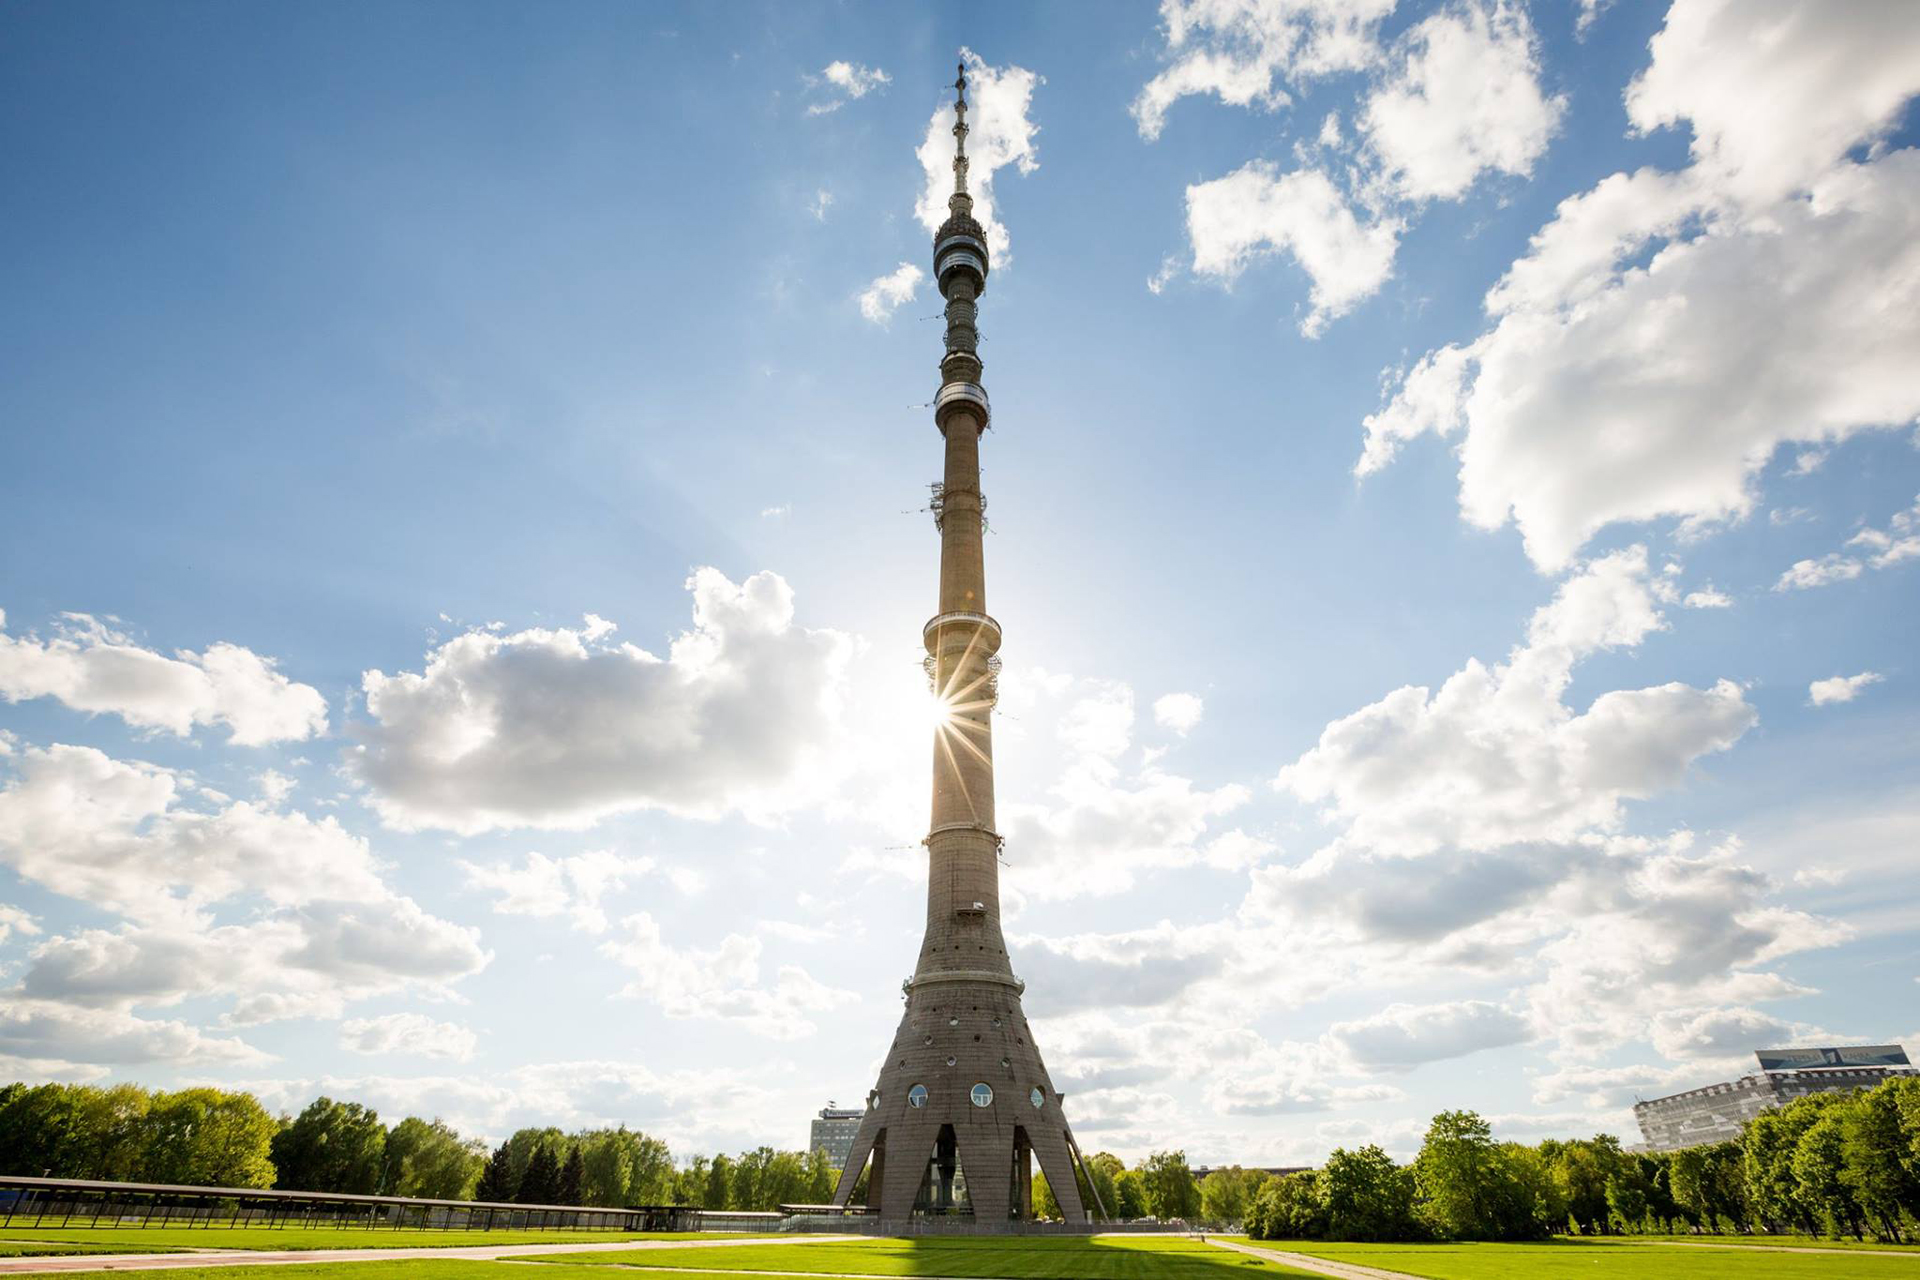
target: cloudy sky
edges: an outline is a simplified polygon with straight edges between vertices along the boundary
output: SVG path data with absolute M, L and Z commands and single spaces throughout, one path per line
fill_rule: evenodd
M 1920 1038 L 1920 648 L 1920 5 L 1882 2 L 1169 0 L 1159 7 L 855 6 L 20 4 L 1 18 L 0 268 L 0 1077 L 243 1084 L 290 1108 L 323 1089 L 496 1136 L 521 1123 L 630 1123 L 692 1150 L 804 1143 L 808 1112 L 870 1086 L 920 935 L 930 742 L 918 628 L 935 606 L 936 298 L 925 276 L 949 149 L 944 85 L 963 46 L 978 80 L 974 172 L 997 255 L 981 326 L 996 419 L 984 446 L 992 607 L 1007 633 L 998 774 L 1014 962 L 1083 1145 L 1132 1155 L 1179 1144 L 1197 1161 L 1298 1162 L 1368 1139 L 1403 1153 L 1435 1109 L 1477 1107 L 1508 1137 L 1631 1130 L 1631 1099 L 1724 1079 L 1771 1043 Z

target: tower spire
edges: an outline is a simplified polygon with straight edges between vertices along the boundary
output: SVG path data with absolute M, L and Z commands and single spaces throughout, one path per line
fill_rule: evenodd
M 969 130 L 966 120 L 968 105 L 966 99 L 967 80 L 965 62 L 958 63 L 958 76 L 956 80 L 955 123 L 952 131 L 956 139 L 956 154 L 953 162 L 954 176 L 954 191 L 949 201 L 950 213 L 957 216 L 971 215 L 972 202 L 967 185 L 969 160 L 966 154 L 966 140 Z

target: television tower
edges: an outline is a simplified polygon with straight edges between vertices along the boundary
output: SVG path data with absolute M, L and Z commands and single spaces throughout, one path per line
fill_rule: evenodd
M 998 858 L 1003 840 L 996 830 L 990 717 L 996 700 L 1001 627 L 986 611 L 978 442 L 991 420 L 977 349 L 976 303 L 989 275 L 988 247 L 967 189 L 965 63 L 956 82 L 954 184 L 949 216 L 934 236 L 934 276 L 946 302 L 945 350 L 933 417 L 945 440 L 944 482 L 935 488 L 934 513 L 941 540 L 939 610 L 922 631 L 940 716 L 934 735 L 926 928 L 914 975 L 903 984 L 907 1005 L 835 1192 L 834 1204 L 845 1207 L 870 1157 L 866 1210 L 884 1219 L 952 1215 L 998 1225 L 1032 1218 L 1031 1181 L 1035 1157 L 1068 1223 L 1089 1221 L 1073 1170 L 1079 1153 L 1021 1007 L 1024 984 L 1013 975 L 999 918 Z

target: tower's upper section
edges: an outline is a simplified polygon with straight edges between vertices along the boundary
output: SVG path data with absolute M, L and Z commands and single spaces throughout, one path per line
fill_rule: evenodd
M 944 434 L 951 414 L 965 407 L 977 417 L 980 430 L 988 425 L 989 411 L 986 393 L 980 383 L 982 367 L 978 354 L 977 299 L 985 285 L 989 269 L 988 251 L 983 228 L 972 216 L 972 198 L 967 189 L 968 159 L 965 146 L 968 133 L 965 66 L 962 62 L 956 82 L 954 191 L 949 200 L 949 216 L 934 235 L 934 276 L 941 294 L 947 299 L 945 352 L 941 362 L 942 385 L 935 402 L 935 421 Z

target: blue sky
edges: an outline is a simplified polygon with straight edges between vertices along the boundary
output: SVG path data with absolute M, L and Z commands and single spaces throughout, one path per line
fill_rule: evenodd
M 1915 1010 L 1920 348 L 1920 21 L 1909 5 L 1560 3 L 1177 0 L 1086 9 L 999 6 L 15 5 L 5 15 L 0 341 L 0 1075 L 246 1084 L 288 1107 L 326 1089 L 496 1136 L 522 1123 L 631 1123 L 692 1151 L 803 1142 L 808 1111 L 867 1089 L 919 937 L 929 744 L 917 631 L 934 604 L 936 310 L 920 203 L 945 170 L 942 102 L 963 46 L 979 83 L 975 138 L 999 248 L 981 316 L 995 427 L 983 444 L 991 608 L 1007 632 L 997 754 L 1014 961 L 1083 1146 L 1274 1164 L 1373 1139 L 1404 1153 L 1436 1109 L 1477 1106 L 1511 1137 L 1630 1130 L 1630 1100 L 1727 1077 L 1765 1043 L 1920 1038 Z

